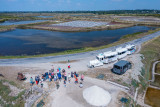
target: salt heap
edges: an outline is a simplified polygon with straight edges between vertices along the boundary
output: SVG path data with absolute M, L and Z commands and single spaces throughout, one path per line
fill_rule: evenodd
M 96 106 L 107 106 L 111 100 L 111 96 L 109 92 L 104 90 L 104 89 L 101 88 L 97 86 L 93 86 L 91 87 L 90 87 L 84 90 L 83 93 L 83 98 L 90 104 Z

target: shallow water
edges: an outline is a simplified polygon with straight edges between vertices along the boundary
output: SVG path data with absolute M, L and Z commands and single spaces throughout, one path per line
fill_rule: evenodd
M 34 17 L 45 18 L 51 18 L 55 16 L 36 16 Z
M 46 20 L 30 20 L 26 21 L 6 21 L 2 23 L 0 23 L 0 26 L 5 25 L 14 25 L 27 24 L 32 23 L 41 22 L 48 21 Z
M 138 32 L 144 32 L 153 29 L 155 29 L 155 27 L 140 26 L 133 26 L 135 27 L 131 27 L 113 30 L 94 31 L 88 32 L 59 32 L 43 30 L 29 29 L 16 29 L 12 31 L 5 32 L 1 32 L 0 35 L 0 55 L 29 55 L 42 54 L 58 52 L 66 50 L 83 48 L 86 47 L 93 47 L 105 45 L 112 43 L 118 40 L 124 35 L 130 34 Z

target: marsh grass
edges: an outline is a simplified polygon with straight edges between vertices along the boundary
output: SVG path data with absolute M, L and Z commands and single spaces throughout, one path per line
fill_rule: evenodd
M 0 105 L 2 105 L 4 107 L 23 107 L 24 106 L 24 102 L 22 96 L 23 95 L 25 91 L 20 92 L 18 95 L 19 96 L 9 96 L 9 94 L 11 91 L 9 87 L 4 85 L 3 86 L 3 82 L 6 82 L 6 80 L 0 80 L 0 95 L 2 99 L 0 99 Z M 9 82 L 10 84 L 15 85 L 15 83 L 13 82 Z M 16 103 L 13 105 L 12 102 Z M 5 101 L 7 102 L 4 102 Z
M 153 62 L 154 62 L 160 59 L 160 37 L 156 37 L 158 38 L 155 38 L 147 42 L 142 45 L 141 52 L 140 53 L 144 55 L 145 58 L 144 58 L 143 62 L 145 66 L 145 70 L 150 72 L 150 76 L 149 76 L 151 80 L 151 70 Z

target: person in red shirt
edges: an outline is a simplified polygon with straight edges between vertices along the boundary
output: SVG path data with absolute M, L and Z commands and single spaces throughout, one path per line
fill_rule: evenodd
M 78 82 L 78 78 L 75 78 L 75 84 L 79 83 Z

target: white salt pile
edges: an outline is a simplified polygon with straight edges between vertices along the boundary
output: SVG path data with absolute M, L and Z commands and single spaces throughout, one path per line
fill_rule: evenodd
M 91 87 L 90 87 L 84 90 L 83 92 L 83 96 L 86 101 L 90 104 L 96 106 L 106 106 L 110 103 L 111 99 L 111 96 L 109 92 L 104 90 L 104 89 L 101 88 L 97 86 L 93 86 Z

